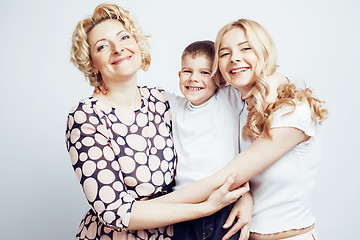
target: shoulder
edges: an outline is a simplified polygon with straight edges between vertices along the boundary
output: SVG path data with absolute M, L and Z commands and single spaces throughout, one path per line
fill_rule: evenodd
M 94 102 L 95 102 L 94 98 L 90 97 L 88 97 L 81 100 L 76 104 L 72 106 L 69 112 L 69 115 L 73 115 L 76 113 L 82 112 L 87 113 L 92 113 L 94 112 L 93 107 Z
M 274 112 L 274 116 L 271 125 L 272 128 L 279 127 L 292 127 L 297 128 L 305 132 L 309 136 L 315 136 L 317 126 L 316 122 L 313 122 L 311 116 L 311 110 L 309 104 L 297 101 L 292 105 L 287 105 L 282 107 Z
M 160 87 L 155 87 L 141 86 L 139 88 L 143 96 L 143 97 L 147 98 L 152 101 L 157 101 L 166 102 L 168 99 L 164 89 Z
M 309 104 L 305 103 L 307 102 L 302 102 L 295 100 L 294 101 L 294 105 L 285 105 L 275 111 L 274 116 L 279 117 L 284 117 L 288 116 L 288 117 L 292 116 L 292 117 L 297 119 L 300 121 L 305 121 L 310 119 L 311 121 L 311 110 Z
M 240 91 L 237 89 L 229 85 L 225 85 L 227 86 L 222 87 L 217 90 L 216 95 L 217 99 L 220 99 L 220 101 L 224 101 L 227 102 L 233 106 L 233 108 L 240 110 L 238 111 L 242 110 L 243 106 L 244 106 L 244 102 L 241 97 L 242 97 Z

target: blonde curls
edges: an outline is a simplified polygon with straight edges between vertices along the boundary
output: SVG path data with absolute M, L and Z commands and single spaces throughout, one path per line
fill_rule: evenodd
M 327 118 L 328 110 L 323 107 L 324 102 L 314 97 L 312 91 L 308 88 L 303 89 L 297 88 L 293 83 L 287 83 L 279 86 L 277 92 L 278 92 L 278 96 L 275 102 L 269 105 L 265 102 L 260 104 L 262 108 L 256 108 L 254 114 L 248 116 L 247 123 L 243 129 L 243 138 L 253 141 L 262 133 L 271 138 L 270 129 L 273 118 L 274 112 L 285 106 L 292 106 L 294 111 L 296 107 L 296 102 L 306 103 L 310 106 L 311 114 L 311 120 L 320 124 Z
M 263 133 L 267 136 L 271 137 L 270 132 L 270 128 L 274 111 L 285 105 L 291 105 L 296 107 L 295 100 L 308 103 L 312 112 L 312 120 L 320 123 L 327 117 L 327 110 L 322 107 L 323 102 L 313 97 L 311 90 L 307 88 L 303 90 L 297 88 L 292 84 L 281 85 L 278 89 L 278 97 L 274 103 L 269 105 L 266 100 L 270 90 L 265 78 L 274 74 L 277 68 L 276 59 L 277 58 L 275 45 L 269 34 L 261 25 L 254 21 L 246 19 L 239 19 L 239 20 L 231 22 L 223 27 L 218 33 L 215 43 L 215 56 L 212 71 L 212 75 L 218 87 L 224 86 L 226 82 L 221 73 L 218 65 L 219 59 L 219 51 L 223 37 L 229 31 L 235 28 L 239 28 L 243 30 L 248 41 L 257 58 L 257 63 L 255 71 L 255 78 L 254 85 L 251 91 L 254 98 L 254 113 L 248 116 L 247 123 L 243 129 L 243 136 L 245 139 L 254 140 Z
M 151 61 L 151 57 L 149 51 L 150 46 L 147 40 L 149 36 L 143 34 L 141 28 L 136 26 L 136 22 L 130 15 L 129 11 L 126 10 L 115 4 L 104 3 L 97 6 L 94 11 L 92 16 L 84 19 L 79 22 L 76 27 L 73 34 L 72 39 L 71 55 L 70 59 L 79 70 L 85 74 L 85 78 L 89 79 L 90 84 L 95 87 L 100 85 L 101 79 L 101 74 L 96 75 L 92 71 L 92 63 L 89 45 L 87 35 L 97 24 L 105 20 L 112 19 L 120 21 L 128 32 L 132 35 L 138 44 L 142 55 L 142 62 L 141 67 L 145 72 L 148 69 Z

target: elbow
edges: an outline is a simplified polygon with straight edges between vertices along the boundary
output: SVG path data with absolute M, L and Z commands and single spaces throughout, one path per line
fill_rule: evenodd
M 119 209 L 105 210 L 99 214 L 98 215 L 99 220 L 107 227 L 112 229 L 113 230 L 121 232 L 123 231 L 127 231 L 128 229 L 130 217 L 130 211 L 126 211 L 124 215 L 121 212 L 121 208 L 117 208 Z

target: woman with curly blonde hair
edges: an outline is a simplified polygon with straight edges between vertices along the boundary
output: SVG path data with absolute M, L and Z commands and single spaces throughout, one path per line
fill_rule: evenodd
M 198 198 L 207 191 L 194 191 L 210 185 L 217 186 L 218 182 L 223 180 L 228 173 L 236 171 L 236 179 L 233 188 L 250 180 L 250 188 L 254 201 L 254 205 L 250 237 L 251 240 L 275 240 L 279 239 L 304 240 L 315 240 L 314 225 L 315 219 L 311 212 L 310 195 L 315 181 L 319 166 L 321 147 L 319 132 L 319 124 L 327 117 L 327 110 L 322 107 L 323 102 L 314 97 L 310 89 L 299 89 L 282 74 L 277 71 L 275 45 L 267 32 L 259 23 L 245 19 L 241 19 L 225 25 L 219 32 L 215 44 L 215 58 L 213 68 L 213 74 L 219 87 L 227 83 L 240 90 L 244 97 L 252 96 L 250 113 L 246 106 L 240 116 L 241 139 L 240 143 L 241 153 L 219 172 L 193 185 L 193 197 Z M 231 224 L 239 213 L 233 212 L 228 219 L 227 224 Z M 183 195 L 189 194 L 188 189 L 184 189 Z
M 94 93 L 91 97 L 82 100 L 72 108 L 68 116 L 66 136 L 66 142 L 74 170 L 79 180 L 91 208 L 83 218 L 76 239 L 114 240 L 119 239 L 173 239 L 173 229 L 171 224 L 211 215 L 236 200 L 242 194 L 248 191 L 248 187 L 240 188 L 234 191 L 227 191 L 233 181 L 231 176 L 221 184 L 218 190 L 213 191 L 201 201 L 191 202 L 186 200 L 176 203 L 168 202 L 154 199 L 172 191 L 176 157 L 171 131 L 171 119 L 168 100 L 163 89 L 137 86 L 137 73 L 139 69 L 148 70 L 150 59 L 146 38 L 135 24 L 128 11 L 114 4 L 101 4 L 96 7 L 92 16 L 79 22 L 73 34 L 71 54 L 71 60 L 89 80 L 91 85 L 96 87 L 102 83 L 106 84 L 108 91 L 106 95 Z

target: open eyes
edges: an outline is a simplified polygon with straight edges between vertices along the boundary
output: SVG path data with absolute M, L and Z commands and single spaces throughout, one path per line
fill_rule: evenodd
M 123 41 L 129 39 L 130 39 L 130 35 L 124 35 L 120 37 L 120 40 Z
M 98 52 L 102 51 L 110 46 L 111 41 L 101 41 L 104 43 L 100 43 L 97 47 L 98 48 L 96 48 Z M 118 40 L 116 41 L 123 42 L 128 40 L 132 37 L 128 34 L 123 35 L 119 36 Z
M 101 45 L 97 47 L 97 51 L 99 51 L 103 50 L 106 46 L 107 45 Z
M 245 47 L 240 47 L 240 52 L 247 52 L 252 50 L 253 49 L 249 46 L 243 46 Z M 230 52 L 225 51 L 221 51 L 219 54 L 219 56 L 220 58 L 230 55 Z

